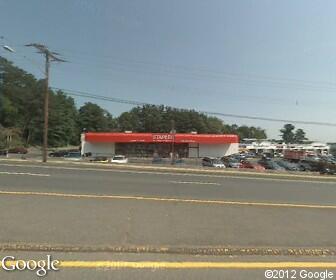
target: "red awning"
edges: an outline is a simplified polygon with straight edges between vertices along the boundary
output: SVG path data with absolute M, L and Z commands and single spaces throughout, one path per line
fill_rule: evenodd
M 90 132 L 85 134 L 85 141 L 95 143 L 106 143 L 110 142 L 119 143 L 133 143 L 131 142 L 140 143 L 172 143 L 174 138 L 174 143 L 194 143 L 215 144 L 238 143 L 239 139 L 237 135 L 231 134 L 180 134 L 178 133 L 174 135 L 167 133 L 94 133 Z

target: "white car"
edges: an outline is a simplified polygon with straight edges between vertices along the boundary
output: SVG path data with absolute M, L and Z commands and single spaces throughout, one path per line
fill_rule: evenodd
M 226 168 L 226 167 L 223 163 L 218 160 L 219 161 L 214 161 L 213 163 L 213 167 L 218 168 Z
M 207 167 L 223 168 L 227 168 L 226 167 L 223 162 L 220 159 L 216 158 L 212 158 L 206 157 L 202 159 L 202 166 Z
M 128 163 L 128 158 L 126 156 L 122 155 L 116 155 L 112 157 L 111 162 L 112 163 L 124 164 Z

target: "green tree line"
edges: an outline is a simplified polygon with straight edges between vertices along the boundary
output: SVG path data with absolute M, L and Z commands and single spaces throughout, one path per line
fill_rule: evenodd
M 282 139 L 285 143 L 290 144 L 294 143 L 298 144 L 302 144 L 303 143 L 307 140 L 305 131 L 303 129 L 299 128 L 295 130 L 295 126 L 292 124 L 285 124 L 283 128 L 280 130 Z
M 181 133 L 195 131 L 199 133 L 232 133 L 237 134 L 242 138 L 252 138 L 263 139 L 268 138 L 263 128 L 225 124 L 218 118 L 206 115 L 193 110 L 183 110 L 165 106 L 147 105 L 135 107 L 117 117 L 113 117 L 110 113 L 94 103 L 88 102 L 79 108 L 76 107 L 74 99 L 61 90 L 55 91 L 50 89 L 49 132 L 48 141 L 50 146 L 57 147 L 71 145 L 78 145 L 80 140 L 80 134 L 83 130 L 88 131 L 119 131 L 148 132 L 171 132 L 171 121 L 174 120 L 176 131 Z M 44 88 L 45 81 L 37 79 L 32 75 L 14 65 L 4 58 L 0 57 L 0 146 L 4 146 L 8 135 L 12 136 L 12 144 L 25 146 L 38 145 L 42 144 Z

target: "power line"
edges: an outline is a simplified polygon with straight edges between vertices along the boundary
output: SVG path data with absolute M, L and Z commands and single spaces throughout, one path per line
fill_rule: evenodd
M 127 60 L 130 62 L 115 62 L 111 65 L 107 64 L 93 64 L 87 63 L 82 61 L 80 62 L 72 61 L 73 64 L 86 65 L 105 69 L 120 72 L 156 75 L 160 75 L 166 77 L 171 77 L 196 80 L 199 81 L 204 81 L 204 79 L 209 79 L 216 82 L 223 82 L 227 84 L 233 84 L 246 87 L 274 87 L 278 88 L 300 90 L 317 92 L 329 92 L 334 93 L 336 90 L 336 83 L 311 81 L 299 80 L 300 79 L 278 78 L 269 76 L 249 74 L 244 74 L 230 73 L 211 70 L 204 68 L 198 68 L 179 65 L 174 65 L 141 61 L 133 60 Z M 159 68 L 159 71 L 154 69 L 137 69 L 135 68 L 140 65 L 145 65 Z M 269 99 L 268 95 L 260 98 Z M 85 55 L 86 59 L 90 54 L 89 52 Z M 104 56 L 103 57 L 112 58 L 112 56 Z M 79 55 L 76 52 L 75 55 Z M 89 70 L 87 68 L 83 70 Z M 209 74 L 204 74 L 205 73 L 211 73 Z M 182 70 L 182 72 L 177 72 Z
M 310 81 L 299 79 L 274 77 L 266 75 L 248 74 L 234 73 L 219 71 L 212 70 L 202 67 L 192 67 L 180 65 L 176 65 L 159 63 L 134 60 L 127 59 L 126 62 L 120 62 L 120 58 L 105 55 L 97 56 L 86 52 L 85 57 L 91 56 L 97 58 L 103 58 L 105 63 L 107 58 L 112 58 L 112 64 L 122 66 L 127 66 L 142 65 L 154 67 L 165 70 L 174 71 L 187 71 L 187 73 L 199 74 L 205 76 L 204 73 L 210 73 L 212 77 L 224 77 L 228 79 L 242 79 L 256 82 L 256 80 L 263 83 L 267 82 L 276 83 L 281 83 L 286 82 L 286 86 L 287 85 L 310 87 L 319 87 L 316 89 L 327 87 L 330 89 L 336 90 L 336 83 L 329 82 L 325 81 Z M 89 65 L 104 68 L 109 68 L 110 66 L 106 64 L 102 65 L 96 64 L 91 64 Z M 85 56 L 81 55 L 76 51 L 74 54 L 78 56 Z
M 245 76 L 236 76 L 228 74 L 219 76 L 220 75 L 206 74 L 198 72 L 179 72 L 174 70 L 162 68 L 163 69 L 142 69 L 136 68 L 136 66 L 118 62 L 114 62 L 111 64 L 94 64 L 81 61 L 79 62 L 72 60 L 71 64 L 76 64 L 82 66 L 88 66 L 107 70 L 128 73 L 134 73 L 142 75 L 154 75 L 164 77 L 171 77 L 179 79 L 199 81 L 203 82 L 205 80 L 219 83 L 232 84 L 247 87 L 269 87 L 274 88 L 296 90 L 314 92 L 329 92 L 334 93 L 336 90 L 336 84 L 331 83 L 315 82 L 304 81 L 300 83 L 292 81 L 287 83 L 285 80 L 267 79 L 259 79 L 255 77 Z M 86 70 L 90 70 L 90 68 L 86 68 Z
M 116 103 L 134 105 L 138 106 L 149 105 L 154 105 L 156 104 L 152 104 L 138 101 L 124 99 L 97 95 L 81 91 L 65 89 L 61 88 L 53 87 L 51 87 L 51 89 L 58 90 L 60 90 L 64 92 L 69 95 L 81 97 L 86 97 L 92 99 L 108 101 Z
M 336 92 L 336 83 L 324 81 L 310 81 L 299 79 L 274 77 L 266 75 L 249 74 L 233 73 L 213 70 L 202 67 L 193 67 L 182 65 L 176 65 L 128 59 L 120 62 L 120 59 L 112 56 L 102 55 L 98 56 L 88 52 L 81 54 L 77 51 L 62 49 L 78 57 L 85 57 L 86 61 L 89 56 L 96 58 L 104 58 L 104 64 L 95 64 L 84 62 L 82 58 L 80 62 L 72 61 L 71 64 L 85 65 L 110 70 L 144 74 L 167 76 L 201 81 L 207 79 L 218 82 L 222 82 L 244 86 L 271 87 L 290 89 L 298 90 L 313 91 Z M 152 69 L 135 69 L 140 66 L 148 66 Z M 111 64 L 106 64 L 106 58 L 113 59 L 110 60 Z
M 236 84 L 241 86 L 268 87 L 286 89 L 310 91 L 314 92 L 318 91 L 331 92 L 336 92 L 336 84 L 315 84 L 311 82 L 302 83 L 286 82 L 278 80 L 272 80 L 252 78 L 245 76 L 232 76 L 228 75 L 222 76 L 210 74 L 204 74 L 196 72 L 179 72 L 172 70 L 163 68 L 159 70 L 155 69 L 138 69 L 131 65 L 116 62 L 111 65 L 101 64 L 96 64 L 81 62 L 72 61 L 72 64 L 77 64 L 83 66 L 87 66 L 99 68 L 104 69 L 111 71 L 115 71 L 128 73 L 147 74 L 168 77 L 172 77 L 180 79 L 184 79 L 201 81 L 208 80 L 216 82 L 223 83 Z
M 147 65 L 161 68 L 161 73 L 150 71 L 146 73 L 153 74 L 162 74 L 181 77 L 182 76 L 192 79 L 202 80 L 206 77 L 214 80 L 238 83 L 241 85 L 254 86 L 265 86 L 265 82 L 269 86 L 275 86 L 285 88 L 294 88 L 304 90 L 317 91 L 315 90 L 322 91 L 321 90 L 334 92 L 336 89 L 336 84 L 328 82 L 315 82 L 296 79 L 291 79 L 277 78 L 269 76 L 255 75 L 243 75 L 235 73 L 228 73 L 210 70 L 202 68 L 195 68 L 178 65 L 171 65 L 139 61 L 131 61 L 129 64 L 125 63 L 115 62 L 119 67 L 118 71 L 139 72 L 134 69 L 127 69 L 127 67 L 137 65 Z M 227 114 L 216 112 L 199 111 L 207 114 L 227 117 L 257 120 L 277 122 L 289 122 L 309 125 L 313 125 L 336 126 L 335 123 L 292 120 L 269 118 L 231 114 Z M 140 106 L 151 103 L 147 103 L 103 96 L 95 95 L 88 93 L 71 91 L 73 92 L 68 94 L 71 95 L 114 102 Z M 108 65 L 95 65 L 109 69 L 115 67 Z M 190 71 L 186 73 L 181 73 L 175 71 Z M 201 73 L 209 73 L 212 75 L 205 75 Z M 44 47 L 41 45 L 37 45 L 34 47 Z M 51 55 L 59 55 L 56 53 L 51 53 Z M 64 60 L 58 59 L 59 62 Z M 120 68 L 121 67 L 126 67 L 126 69 Z M 144 73 L 143 69 L 140 73 Z
M 291 123 L 309 125 L 323 126 L 336 127 L 336 123 L 325 122 L 307 121 L 287 119 L 282 119 L 263 117 L 244 115 L 226 113 L 207 111 L 199 110 L 195 110 L 204 114 L 223 117 L 235 118 L 253 120 L 257 120 L 273 122 L 287 123 Z M 88 98 L 92 99 L 108 101 L 110 102 L 126 104 L 139 106 L 150 105 L 158 106 L 162 104 L 156 104 L 124 99 L 118 98 L 99 95 L 93 94 L 86 92 L 74 90 L 65 89 L 61 88 L 53 87 L 51 88 L 55 90 L 60 90 L 69 95 Z M 174 106 L 166 106 L 174 109 L 183 110 L 189 110 L 191 109 L 172 107 Z

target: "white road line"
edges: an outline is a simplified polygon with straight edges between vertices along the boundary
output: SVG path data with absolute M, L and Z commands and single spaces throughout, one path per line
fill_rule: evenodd
M 170 183 L 179 184 L 189 184 L 204 185 L 220 185 L 219 183 L 209 182 L 205 182 L 189 181 L 169 181 Z
M 77 170 L 86 172 L 87 171 L 110 172 L 119 173 L 142 174 L 158 175 L 171 176 L 171 175 L 178 176 L 201 177 L 222 178 L 226 178 L 240 180 L 249 180 L 281 182 L 293 182 L 315 184 L 320 184 L 335 185 L 336 183 L 332 177 L 330 181 L 318 181 L 319 178 L 314 178 L 314 180 L 308 180 L 309 178 L 307 175 L 307 179 L 295 178 L 297 179 L 283 178 L 275 178 L 250 176 L 246 176 L 243 172 L 242 176 L 236 175 L 237 176 L 224 174 L 219 175 L 213 174 L 184 173 L 155 171 L 146 171 L 124 170 L 111 169 L 95 168 L 89 168 L 57 166 L 28 165 L 12 164 L 6 164 L 0 163 L 0 166 L 16 167 L 27 168 L 25 167 L 32 168 L 55 169 L 62 170 Z
M 49 174 L 42 174 L 32 173 L 16 172 L 10 172 L 0 171 L 0 175 L 18 175 L 33 176 L 45 177 L 49 177 L 51 175 Z
M 231 205 L 246 206 L 269 207 L 280 207 L 291 208 L 324 209 L 329 209 L 336 210 L 336 205 L 305 204 L 283 203 L 262 202 L 244 201 L 236 201 L 214 200 L 191 199 L 181 198 L 154 197 L 134 196 L 106 195 L 88 194 L 57 193 L 51 192 L 14 191 L 10 191 L 0 190 L 0 195 L 25 196 L 57 197 L 66 198 L 91 199 L 112 199 L 127 200 L 144 201 L 167 202 L 172 202 L 200 204 L 217 205 Z

